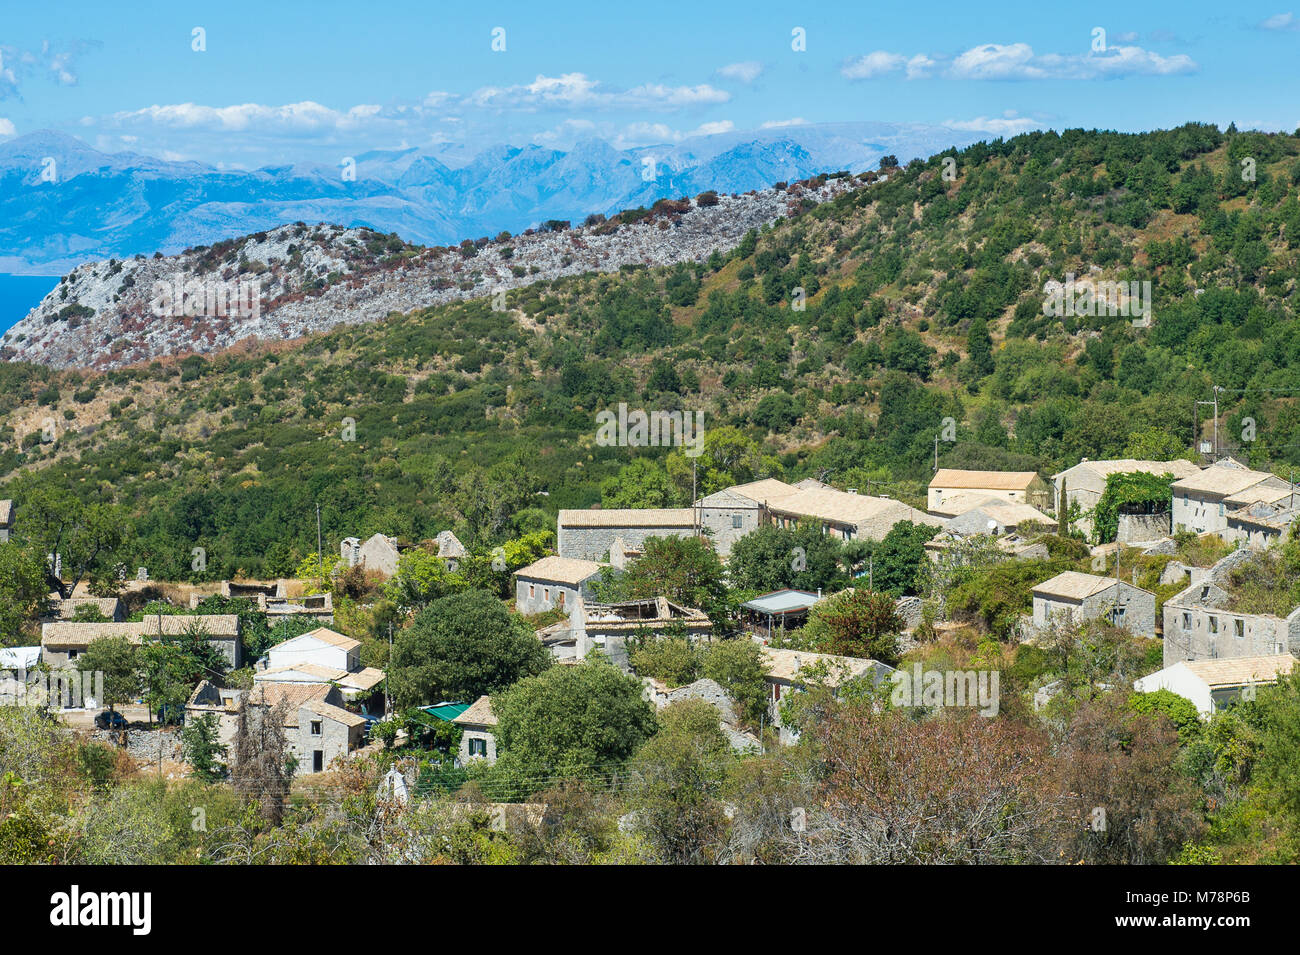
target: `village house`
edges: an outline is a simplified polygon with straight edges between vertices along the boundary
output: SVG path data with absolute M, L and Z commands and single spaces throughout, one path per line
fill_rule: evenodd
M 198 615 L 164 615 L 148 615 L 138 622 L 117 622 L 95 623 L 62 622 L 48 623 L 42 626 L 42 661 L 54 668 L 72 665 L 93 641 L 105 637 L 124 637 L 136 644 L 143 642 L 144 637 L 184 634 L 189 628 L 201 628 L 206 634 L 208 644 L 222 654 L 229 668 L 238 668 L 243 663 L 239 616 L 232 614 Z
M 53 593 L 48 601 L 48 611 L 39 618 L 42 623 L 48 622 L 71 621 L 80 613 L 84 614 L 92 610 L 107 622 L 122 622 L 125 618 L 121 601 L 114 597 L 107 598 L 85 597 L 61 598 Z
M 1259 493 L 1268 489 L 1290 493 L 1291 484 L 1269 473 L 1251 470 L 1230 459 L 1173 483 L 1172 526 L 1174 531 L 1190 531 L 1195 533 L 1222 532 L 1228 529 L 1228 512 L 1250 503 L 1248 492 Z
M 220 687 L 207 680 L 200 680 L 185 705 L 185 717 L 187 724 L 200 717 L 211 715 L 217 718 L 218 739 L 221 744 L 229 748 L 233 742 L 236 732 L 239 707 L 243 692 L 241 689 Z
M 1056 525 L 1053 519 L 1036 508 L 1026 504 L 1012 503 L 996 499 L 990 499 L 985 502 L 945 521 L 942 528 L 949 533 L 961 537 L 985 534 L 996 536 L 1021 533 L 1023 528 L 1026 533 L 1036 525 L 1041 528 L 1040 533 L 1052 533 Z
M 490 698 L 484 694 L 451 721 L 463 729 L 458 756 L 461 766 L 467 765 L 471 760 L 480 759 L 490 764 L 495 763 L 497 756 L 496 740 L 494 734 L 498 721 L 492 712 Z
M 1139 636 L 1152 637 L 1156 635 L 1155 594 L 1121 580 L 1073 571 L 1066 571 L 1034 587 L 1032 593 L 1033 612 L 1032 621 L 1035 628 L 1044 629 L 1058 623 L 1069 625 L 1100 618 Z
M 1285 617 L 1272 613 L 1246 613 L 1232 609 L 1236 594 L 1232 578 L 1235 569 L 1249 575 L 1251 562 L 1263 556 L 1252 550 L 1239 550 L 1225 556 L 1193 583 L 1165 603 L 1163 612 L 1164 634 L 1163 662 L 1168 667 L 1179 661 L 1227 659 L 1278 655 L 1286 653 L 1300 654 L 1300 608 L 1292 609 Z
M 271 647 L 266 656 L 266 667 L 254 673 L 254 682 L 333 684 L 339 688 L 344 701 L 350 704 L 363 703 L 372 699 L 385 676 L 384 671 L 373 667 L 362 667 L 359 658 L 360 642 L 325 628 L 319 628 Z
M 671 687 L 658 680 L 647 677 L 642 680 L 645 690 L 645 698 L 658 709 L 686 700 L 696 699 L 703 700 L 717 710 L 722 731 L 727 737 L 732 749 L 738 752 L 758 752 L 762 747 L 757 736 L 742 729 L 736 713 L 734 704 L 724 688 L 715 681 L 706 677 L 680 687 Z
M 6 499 L 0 501 L 0 543 L 7 542 L 10 538 L 14 523 L 14 513 L 15 509 L 13 500 Z
M 946 499 L 954 495 L 975 493 L 1017 504 L 1027 504 L 1041 511 L 1055 509 L 1051 487 L 1035 472 L 980 471 L 940 468 L 935 472 L 928 489 L 927 510 L 941 514 Z
M 1076 505 L 1081 516 L 1070 524 L 1072 528 L 1091 538 L 1094 531 L 1090 514 L 1102 497 L 1109 477 L 1113 474 L 1130 474 L 1142 472 L 1157 476 L 1170 475 L 1177 479 L 1191 478 L 1202 470 L 1194 463 L 1181 459 L 1165 461 L 1128 459 L 1113 459 L 1090 461 L 1086 459 L 1052 477 L 1056 507 Z M 1163 535 L 1170 532 L 1167 513 L 1161 523 Z M 1151 539 L 1160 535 L 1152 532 L 1150 536 L 1138 535 L 1131 539 Z M 1059 498 L 1064 487 L 1066 500 L 1063 506 Z
M 343 564 L 346 568 L 360 567 L 390 577 L 396 574 L 400 553 L 404 549 L 395 538 L 376 533 L 363 543 L 356 537 L 345 538 L 340 545 L 340 553 Z
M 621 508 L 617 509 L 560 509 L 557 519 L 557 552 L 560 557 L 590 561 L 605 560 L 616 540 L 621 539 L 624 546 L 638 552 L 643 551 L 645 541 L 652 537 L 693 537 L 699 532 L 696 511 L 692 508 Z
M 232 599 L 246 599 L 254 602 L 259 610 L 267 615 L 269 626 L 274 627 L 284 619 L 308 618 L 324 624 L 332 624 L 334 620 L 332 595 L 329 591 L 292 598 L 286 596 L 287 588 L 283 580 L 268 584 L 225 580 L 221 582 L 219 592 L 222 597 Z M 192 593 L 189 600 L 190 609 L 196 609 L 207 596 L 201 593 Z
M 593 598 L 591 584 L 600 579 L 604 565 L 588 560 L 548 556 L 515 572 L 516 586 L 516 607 L 521 614 L 533 614 L 555 609 L 566 611 L 573 607 L 578 597 Z
M 436 535 L 435 540 L 437 547 L 437 555 L 443 559 L 449 571 L 454 573 L 459 569 L 460 561 L 468 556 L 468 551 L 452 531 L 444 530 Z
M 1293 503 L 1294 492 L 1269 489 L 1269 493 L 1279 495 L 1271 500 L 1258 501 L 1227 511 L 1227 528 L 1219 534 L 1228 542 L 1239 542 L 1249 548 L 1262 549 L 1272 546 L 1284 539 L 1300 512 L 1300 507 Z
M 573 643 L 572 660 L 582 660 L 593 646 L 600 649 L 609 661 L 626 670 L 628 665 L 627 639 L 636 636 L 661 636 L 669 632 L 678 633 L 693 641 L 712 637 L 713 623 L 702 610 L 680 606 L 661 596 L 606 604 L 581 601 L 576 604 L 568 622 L 568 633 L 553 653 L 567 649 L 562 644 Z
M 719 556 L 724 559 L 729 556 L 731 548 L 736 541 L 758 528 L 762 518 L 762 507 L 759 502 L 729 488 L 701 498 L 694 503 L 698 516 L 698 526 L 710 531 L 710 539 Z
M 1289 654 L 1241 657 L 1226 659 L 1180 661 L 1135 681 L 1134 689 L 1140 693 L 1167 690 L 1192 702 L 1203 718 L 1208 718 L 1234 700 L 1254 698 L 1254 693 L 1259 686 L 1272 684 L 1293 670 L 1297 662 L 1296 658 Z
M 823 533 L 844 540 L 867 539 L 881 541 L 897 523 L 909 521 L 915 524 L 938 527 L 943 523 L 940 519 L 891 498 L 879 497 L 822 487 L 795 490 L 791 493 L 775 498 L 768 498 L 765 504 L 765 519 L 781 527 L 793 527 L 804 521 L 820 522 Z
M 866 677 L 878 685 L 892 673 L 894 668 L 874 660 L 794 650 L 772 648 L 763 646 L 761 652 L 766 673 L 765 680 L 768 690 L 768 713 L 773 725 L 778 729 L 780 742 L 786 746 L 798 741 L 798 733 L 784 726 L 781 721 L 780 702 L 792 692 L 799 692 L 814 673 L 820 682 L 835 690 L 853 680 Z

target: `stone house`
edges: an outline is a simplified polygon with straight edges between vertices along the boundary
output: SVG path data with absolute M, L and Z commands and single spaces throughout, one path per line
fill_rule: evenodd
M 1251 499 L 1267 491 L 1291 492 L 1291 484 L 1274 475 L 1246 468 L 1230 458 L 1196 474 L 1173 483 L 1172 526 L 1174 531 L 1186 530 L 1196 533 L 1223 532 L 1228 528 L 1228 512 L 1251 503 Z
M 1129 474 L 1143 472 L 1158 476 L 1167 474 L 1179 479 L 1189 478 L 1200 473 L 1201 469 L 1194 463 L 1181 459 L 1164 461 L 1129 459 L 1112 459 L 1091 461 L 1086 460 L 1053 476 L 1053 498 L 1059 508 L 1061 491 L 1064 486 L 1066 498 L 1065 506 L 1076 504 L 1081 514 L 1086 515 L 1095 508 L 1105 490 L 1107 480 L 1111 474 Z M 1091 516 L 1082 516 L 1071 524 L 1072 528 L 1091 538 L 1093 530 Z M 1166 525 L 1164 533 L 1170 532 Z
M 1034 525 L 1044 525 L 1049 532 L 1056 522 L 1052 518 L 1032 506 L 991 499 L 944 522 L 944 530 L 956 536 L 965 537 L 982 534 L 997 536 L 1019 533 L 1022 526 L 1027 529 Z
M 568 638 L 574 645 L 573 659 L 582 660 L 593 646 L 600 649 L 611 663 L 628 670 L 627 639 L 637 636 L 660 636 L 669 632 L 681 633 L 689 640 L 710 639 L 714 624 L 704 612 L 676 604 L 661 596 L 608 604 L 590 603 L 582 599 L 575 607 L 568 624 Z
M 604 565 L 588 560 L 548 556 L 515 572 L 516 586 L 516 607 L 521 614 L 534 614 L 554 609 L 571 611 L 579 597 L 593 599 L 592 583 L 600 579 Z
M 940 519 L 893 499 L 821 487 L 795 490 L 788 495 L 766 499 L 764 519 L 782 527 L 792 527 L 804 521 L 820 522 L 824 533 L 845 540 L 863 539 L 882 540 L 895 525 L 904 521 L 937 527 L 943 523 Z
M 740 752 L 758 752 L 761 748 L 761 743 L 755 735 L 742 729 L 732 700 L 723 687 L 715 681 L 706 677 L 682 686 L 671 688 L 657 680 L 648 677 L 643 679 L 646 699 L 659 710 L 674 703 L 691 699 L 701 699 L 718 710 L 721 730 L 727 737 L 733 750 Z
M 50 598 L 48 613 L 41 617 L 41 622 L 72 621 L 78 612 L 87 607 L 93 608 L 102 617 L 111 622 L 123 622 L 125 617 L 121 601 L 116 597 L 104 598 L 87 597 L 59 598 Z
M 81 623 L 71 622 L 46 623 L 42 627 L 42 661 L 55 668 L 72 665 L 93 641 L 105 637 L 124 637 L 134 643 L 141 643 L 146 636 L 183 634 L 190 627 L 202 627 L 207 633 L 209 645 L 220 652 L 231 669 L 242 666 L 242 648 L 239 617 L 233 614 L 207 615 L 148 615 L 138 622 Z
M 304 684 L 265 682 L 256 682 L 245 698 L 245 704 L 264 715 L 281 702 L 285 703 L 284 724 L 287 745 L 298 760 L 297 775 L 315 774 L 326 770 L 336 757 L 345 756 L 365 745 L 366 718 L 342 708 L 343 699 L 340 689 L 324 684 Z
M 1233 598 L 1231 572 L 1257 558 L 1257 553 L 1247 550 L 1238 550 L 1224 557 L 1197 580 L 1164 604 L 1164 646 L 1163 661 L 1167 667 L 1179 661 L 1227 659 L 1246 657 L 1273 656 L 1286 653 L 1300 656 L 1300 608 L 1293 609 L 1285 618 L 1269 613 L 1244 613 L 1229 609 Z
M 458 754 L 461 766 L 466 765 L 471 759 L 483 759 L 489 764 L 495 763 L 497 756 L 497 750 L 494 732 L 498 722 L 492 712 L 490 698 L 486 695 L 480 697 L 463 712 L 451 721 L 462 728 L 462 735 Z
M 1154 692 L 1163 688 L 1192 702 L 1202 717 L 1208 718 L 1234 700 L 1251 697 L 1259 686 L 1275 683 L 1280 676 L 1290 673 L 1298 661 L 1290 653 L 1277 655 L 1241 657 L 1226 659 L 1179 661 L 1135 681 L 1134 689 L 1139 692 Z
M 766 673 L 765 681 L 768 689 L 768 713 L 772 723 L 778 729 L 780 742 L 787 746 L 798 741 L 798 733 L 784 726 L 781 720 L 780 703 L 788 695 L 802 690 L 810 672 L 818 671 L 820 680 L 833 689 L 860 678 L 870 678 L 877 686 L 893 672 L 894 668 L 875 660 L 776 648 L 764 646 L 761 651 Z
M 644 508 L 640 509 L 560 509 L 557 519 L 557 552 L 560 557 L 592 561 L 605 560 L 616 540 L 621 539 L 625 548 L 638 552 L 643 551 L 645 541 L 651 537 L 694 536 L 698 533 L 696 510 L 692 508 Z
M 0 543 L 7 542 L 10 538 L 14 523 L 14 502 L 8 499 L 0 500 Z
M 187 724 L 200 716 L 214 715 L 217 719 L 219 742 L 230 748 L 236 732 L 238 713 L 243 691 L 233 688 L 220 687 L 207 680 L 201 680 L 195 688 L 185 706 L 185 715 Z
M 1040 630 L 1057 622 L 1067 625 L 1100 618 L 1139 636 L 1152 637 L 1156 635 L 1156 595 L 1122 580 L 1072 571 L 1066 571 L 1034 587 L 1032 592 L 1033 606 L 1032 622 Z
M 927 510 L 937 513 L 944 505 L 944 499 L 957 494 L 976 493 L 1018 504 L 1027 504 L 1042 511 L 1055 509 L 1051 487 L 1035 472 L 981 471 L 941 468 L 935 472 L 928 489 Z
M 461 560 L 468 556 L 468 552 L 462 543 L 451 530 L 445 530 L 437 534 L 435 540 L 437 547 L 437 555 L 443 559 L 449 571 L 454 572 L 458 570 Z
M 343 565 L 347 568 L 360 566 L 367 570 L 376 571 L 388 577 L 396 575 L 398 562 L 402 548 L 395 538 L 377 533 L 362 543 L 357 537 L 344 538 L 340 545 L 340 554 Z
M 724 560 L 729 554 L 732 546 L 736 541 L 755 530 L 761 522 L 762 507 L 760 503 L 733 490 L 724 490 L 701 498 L 695 502 L 699 526 L 707 530 L 715 550 Z

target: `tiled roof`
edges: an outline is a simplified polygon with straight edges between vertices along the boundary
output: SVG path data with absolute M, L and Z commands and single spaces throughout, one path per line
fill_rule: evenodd
M 1259 483 L 1270 479 L 1279 480 L 1272 474 L 1243 468 L 1215 465 L 1200 472 L 1174 482 L 1172 486 L 1175 491 L 1198 492 L 1226 496 L 1238 494 Z
M 859 677 L 883 665 L 874 660 L 811 652 L 765 647 L 760 648 L 769 677 L 793 683 L 801 672 L 805 672 L 816 664 L 825 662 L 828 666 L 828 683 L 833 686 L 840 684 L 842 675 L 845 680 Z
M 771 502 L 794 493 L 801 489 L 774 478 L 767 478 L 745 484 L 733 486 L 726 490 L 762 503 Z
M 1272 682 L 1281 675 L 1290 673 L 1297 663 L 1296 658 L 1289 654 L 1191 661 L 1186 661 L 1181 664 L 1209 686 L 1234 686 L 1260 682 Z
M 489 695 L 481 696 L 463 712 L 451 721 L 457 724 L 466 724 L 492 726 L 497 725 L 497 718 L 492 714 Z
M 235 639 L 239 632 L 239 617 L 233 614 L 211 615 L 151 615 L 138 622 L 116 623 L 87 623 L 65 622 L 49 623 L 42 626 L 42 646 L 84 648 L 94 640 L 106 637 L 124 637 L 138 644 L 144 636 L 153 636 L 161 632 L 166 635 L 182 634 L 190 625 L 202 625 L 212 639 Z
M 361 646 L 360 642 L 354 639 L 325 627 L 320 627 L 301 635 L 312 637 L 330 645 L 346 651 L 350 651 Z M 292 641 L 285 641 L 285 643 L 279 644 L 276 648 L 280 648 Z
M 318 700 L 308 700 L 300 706 L 315 714 L 351 727 L 362 725 L 367 721 L 363 717 L 337 706 Z
M 564 558 L 556 556 L 548 556 L 515 572 L 515 576 L 578 586 L 584 581 L 601 573 L 602 565 L 593 561 L 573 558 Z
M 284 725 L 288 727 L 297 727 L 299 708 L 309 702 L 322 701 L 334 691 L 328 684 L 257 682 L 247 696 L 250 705 L 273 707 L 284 701 L 288 705 Z
M 910 520 L 915 523 L 937 526 L 942 524 L 941 520 L 894 499 L 826 489 L 807 489 L 793 492 L 777 501 L 769 501 L 769 510 L 794 517 L 810 517 L 838 524 L 857 525 L 885 515 L 895 515 L 897 521 Z
M 567 509 L 559 511 L 557 521 L 559 525 L 570 527 L 694 527 L 695 516 L 693 508 L 618 508 L 614 509 Z
M 695 502 L 695 507 L 706 508 L 720 508 L 749 509 L 756 508 L 759 502 L 752 498 L 748 497 L 733 490 L 722 490 L 701 498 Z
M 1033 593 L 1079 600 L 1085 599 L 1112 587 L 1118 582 L 1115 578 L 1098 576 L 1074 571 L 1066 571 L 1033 587 Z
M 1025 490 L 1038 476 L 1036 472 L 979 471 L 941 468 L 934 475 L 929 485 L 932 488 L 948 488 L 1009 490 Z
M 71 621 L 78 609 L 84 606 L 94 606 L 102 616 L 111 621 L 120 609 L 120 602 L 118 598 L 75 597 L 71 598 L 50 600 L 55 617 L 60 621 Z
M 1143 472 L 1156 475 L 1171 474 L 1176 478 L 1181 479 L 1200 473 L 1201 469 L 1193 463 L 1184 459 L 1176 459 L 1165 461 L 1130 459 L 1108 459 L 1106 460 L 1082 461 L 1073 467 L 1061 472 L 1053 477 L 1059 477 L 1063 474 L 1067 475 L 1076 468 L 1087 469 L 1103 477 L 1118 473 L 1132 473 Z

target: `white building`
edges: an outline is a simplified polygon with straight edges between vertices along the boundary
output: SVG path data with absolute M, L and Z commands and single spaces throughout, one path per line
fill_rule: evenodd
M 1135 681 L 1134 689 L 1140 692 L 1153 692 L 1164 689 L 1191 701 L 1202 716 L 1207 718 L 1233 700 L 1251 696 L 1254 688 L 1276 682 L 1280 676 L 1290 673 L 1297 663 L 1296 658 L 1288 654 L 1207 660 L 1180 661 Z

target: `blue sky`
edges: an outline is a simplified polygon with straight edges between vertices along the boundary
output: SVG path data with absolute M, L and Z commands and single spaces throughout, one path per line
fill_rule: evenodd
M 1045 2 L 977 3 L 736 3 L 481 3 L 381 2 L 276 2 L 188 4 L 174 2 L 9 4 L 0 27 L 0 138 L 52 127 L 78 136 L 97 147 L 246 167 L 303 160 L 327 161 L 376 149 L 455 143 L 473 151 L 496 142 L 566 146 L 592 135 L 622 146 L 672 142 L 688 135 L 785 123 L 855 121 L 915 122 L 1009 134 L 1035 128 L 1095 127 L 1142 130 L 1196 120 L 1288 131 L 1300 126 L 1296 63 L 1300 61 L 1300 10 L 1269 2 L 1094 3 L 1086 6 Z M 493 29 L 504 28 L 504 51 L 492 50 Z M 804 30 L 806 50 L 791 48 L 794 28 Z M 194 51 L 193 29 L 202 27 L 205 50 Z M 1105 50 L 1095 49 L 1097 27 L 1105 30 Z

